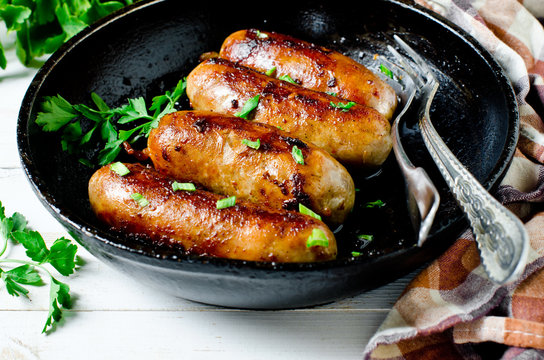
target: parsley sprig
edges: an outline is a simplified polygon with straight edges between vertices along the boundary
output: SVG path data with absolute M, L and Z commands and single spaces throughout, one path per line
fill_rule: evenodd
M 45 274 L 50 279 L 49 306 L 49 312 L 42 333 L 46 331 L 62 318 L 62 311 L 71 307 L 70 289 L 68 285 L 55 278 L 46 265 L 51 266 L 63 276 L 68 276 L 73 273 L 76 268 L 76 260 L 77 246 L 68 239 L 63 237 L 56 239 L 49 249 L 39 232 L 27 228 L 27 221 L 24 216 L 16 212 L 10 217 L 6 216 L 4 207 L 0 201 L 0 266 L 4 264 L 14 264 L 18 266 L 9 270 L 0 268 L 0 277 L 8 293 L 13 296 L 23 296 L 28 298 L 29 291 L 25 286 L 41 286 L 45 284 L 40 273 Z M 7 249 L 8 241 L 12 241 L 23 246 L 26 250 L 26 254 L 30 260 L 7 258 L 3 257 Z
M 101 18 L 134 2 L 133 0 L 115 1 L 92 0 L 50 1 L 37 1 L 4 0 L 0 2 L 0 21 L 4 22 L 8 31 L 16 33 L 15 47 L 17 57 L 23 65 L 28 67 L 33 66 L 38 67 L 42 65 L 37 59 L 43 55 L 52 53 L 73 36 L 89 25 Z M 5 69 L 7 65 L 7 61 L 2 44 L 0 42 L 0 68 Z
M 152 129 L 157 127 L 160 119 L 166 114 L 176 111 L 176 103 L 185 94 L 186 86 L 186 78 L 182 78 L 172 90 L 153 98 L 151 104 L 148 109 L 144 97 L 128 99 L 126 103 L 116 108 L 110 108 L 97 93 L 90 93 L 94 108 L 83 104 L 72 104 L 60 95 L 44 97 L 41 107 L 41 111 L 37 114 L 36 122 L 44 132 L 61 132 L 61 145 L 63 150 L 71 154 L 77 154 L 81 156 L 80 161 L 85 164 L 92 164 L 91 160 L 83 157 L 83 149 L 94 138 L 98 138 L 102 145 L 97 157 L 97 161 L 100 166 L 108 164 L 115 160 L 120 153 L 124 142 L 132 144 L 143 137 L 147 137 Z M 87 123 L 90 123 L 90 128 L 84 131 L 84 125 L 81 119 L 87 119 Z

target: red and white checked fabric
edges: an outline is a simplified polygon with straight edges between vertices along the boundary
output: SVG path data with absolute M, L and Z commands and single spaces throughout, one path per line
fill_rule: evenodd
M 544 26 L 544 0 L 414 0 L 418 4 L 436 12 L 458 25 L 480 42 L 497 60 L 505 70 L 516 92 L 521 121 L 520 138 L 513 161 L 495 196 L 522 219 L 530 236 L 530 249 L 528 263 L 523 275 L 517 282 L 501 287 L 490 282 L 485 275 L 471 231 L 467 230 L 446 252 L 415 277 L 399 298 L 385 320 L 366 346 L 362 356 L 366 359 L 544 359 Z

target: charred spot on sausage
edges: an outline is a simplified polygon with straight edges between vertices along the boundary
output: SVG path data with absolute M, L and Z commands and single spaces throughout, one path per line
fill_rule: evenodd
M 296 146 L 302 149 L 304 148 L 304 149 L 308 147 L 306 143 L 301 140 L 300 139 L 287 136 L 280 136 L 280 139 L 287 143 L 288 145 L 293 146 L 297 145 Z
M 161 155 L 162 153 L 162 157 L 165 161 L 169 162 L 170 160 L 169 154 L 167 148 L 162 148 Z
M 196 128 L 196 129 L 199 133 L 203 133 L 207 131 L 209 127 L 209 124 L 206 118 L 200 118 L 193 123 L 192 126 Z
M 292 194 L 298 203 L 300 203 L 306 206 L 310 206 L 310 195 L 304 192 L 304 186 L 305 180 L 304 176 L 298 173 L 294 173 L 290 178 L 292 185 Z

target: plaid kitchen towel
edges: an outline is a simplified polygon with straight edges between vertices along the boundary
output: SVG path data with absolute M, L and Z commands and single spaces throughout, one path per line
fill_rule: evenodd
M 440 257 L 434 261 L 409 284 L 364 350 L 363 359 L 544 359 L 544 50 L 544 0 L 416 0 L 416 3 L 440 14 L 461 27 L 479 41 L 502 65 L 513 85 L 519 106 L 521 123 L 519 144 L 510 167 L 495 196 L 522 219 L 530 236 L 530 252 L 525 272 L 519 280 L 506 286 L 498 286 L 488 280 L 482 268 L 472 233 L 468 230 Z

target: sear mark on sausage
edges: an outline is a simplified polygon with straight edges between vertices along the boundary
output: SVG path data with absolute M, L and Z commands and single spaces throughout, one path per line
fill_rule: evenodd
M 199 118 L 194 122 L 192 126 L 196 128 L 199 133 L 205 133 L 209 128 L 209 123 L 206 118 Z
M 280 139 L 287 143 L 288 145 L 292 146 L 296 146 L 302 149 L 304 149 L 308 148 L 307 144 L 301 140 L 300 139 L 287 136 L 280 136 Z

